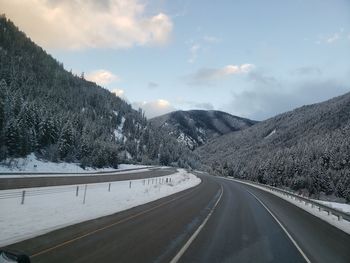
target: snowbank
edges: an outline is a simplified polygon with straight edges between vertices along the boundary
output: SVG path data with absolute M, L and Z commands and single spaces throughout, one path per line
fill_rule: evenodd
M 78 196 L 76 196 L 76 185 L 69 186 L 30 188 L 25 189 L 26 195 L 23 206 L 21 204 L 21 194 L 23 189 L 6 190 L 0 191 L 0 197 L 6 197 L 6 199 L 0 198 L 0 247 L 9 244 L 43 234 L 62 227 L 119 212 L 175 193 L 195 186 L 199 184 L 201 180 L 194 175 L 186 172 L 185 170 L 179 169 L 177 173 L 170 175 L 156 178 L 127 181 L 112 182 L 108 192 L 109 183 L 88 184 L 87 188 L 85 204 L 83 204 L 85 185 L 80 185 Z
M 0 163 L 0 173 L 47 173 L 84 173 L 101 172 L 120 171 L 128 169 L 143 168 L 150 167 L 143 165 L 120 164 L 118 169 L 110 168 L 95 169 L 88 167 L 85 169 L 81 168 L 78 163 L 63 163 L 65 162 L 58 163 L 40 160 L 39 160 L 33 153 L 24 158 L 17 158 L 11 159 L 11 166 L 7 165 L 10 161 L 10 158 Z
M 315 201 L 330 207 L 350 214 L 350 205 L 348 204 L 341 203 L 335 202 L 326 201 L 314 200 Z

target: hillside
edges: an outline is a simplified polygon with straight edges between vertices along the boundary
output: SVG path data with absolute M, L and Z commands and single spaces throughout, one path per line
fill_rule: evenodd
M 119 162 L 137 162 L 169 165 L 171 164 L 186 166 L 196 161 L 195 156 L 166 134 L 151 127 L 141 110 L 136 111 L 127 103 L 104 88 L 66 71 L 63 66 L 28 38 L 10 21 L 4 16 L 0 16 L 0 160 L 8 160 L 15 157 L 23 157 L 33 152 L 42 159 L 51 161 L 80 162 L 82 166 L 103 167 L 117 167 Z
M 151 123 L 156 127 L 164 129 L 178 141 L 182 143 L 192 150 L 202 145 L 211 139 L 233 131 L 241 130 L 247 128 L 256 123 L 255 121 L 234 116 L 224 112 L 218 111 L 191 110 L 189 111 L 176 111 L 151 119 Z
M 302 107 L 259 123 L 247 129 L 225 135 L 213 140 L 196 150 L 206 168 L 215 172 L 240 178 L 244 178 L 278 186 L 286 186 L 316 197 L 323 195 L 334 195 L 341 198 L 345 198 L 350 202 L 350 93 L 337 97 L 325 102 Z

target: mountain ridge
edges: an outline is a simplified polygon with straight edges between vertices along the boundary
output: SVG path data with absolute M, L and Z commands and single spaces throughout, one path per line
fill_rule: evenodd
M 72 74 L 64 69 L 63 64 L 59 62 L 32 41 L 9 20 L 3 14 L 0 19 L 0 160 L 25 156 L 33 152 L 41 158 L 51 161 L 78 162 L 83 166 L 102 167 L 116 167 L 121 162 L 141 162 L 147 164 L 158 164 L 167 165 L 171 164 L 188 167 L 190 162 L 193 166 L 197 158 L 162 131 L 154 129 L 148 122 L 141 110 L 136 111 L 127 103 L 116 95 L 94 83 Z
M 222 173 L 228 175 L 283 187 L 288 187 L 294 190 L 301 191 L 311 196 L 332 195 L 350 201 L 350 104 L 350 92 L 323 102 L 303 106 L 289 112 L 283 113 L 259 123 L 244 130 L 224 135 L 213 140 L 195 150 L 200 157 L 205 168 L 215 173 Z
M 252 120 L 232 115 L 226 112 L 211 110 L 210 111 L 204 110 L 192 110 L 184 111 L 180 110 L 172 112 L 150 119 L 150 121 L 155 127 L 164 129 L 171 135 L 190 149 L 193 150 L 197 147 L 204 144 L 211 139 L 231 132 L 241 130 L 253 125 L 258 122 Z

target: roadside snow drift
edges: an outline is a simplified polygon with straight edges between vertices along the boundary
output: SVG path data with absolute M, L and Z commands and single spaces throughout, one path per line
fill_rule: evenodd
M 146 168 L 151 166 L 140 165 L 126 164 L 120 164 L 118 169 L 110 168 L 104 168 L 96 169 L 89 167 L 87 167 L 84 169 L 80 167 L 79 163 L 70 163 L 60 162 L 60 163 L 41 160 L 39 159 L 33 153 L 24 158 L 15 158 L 7 159 L 1 162 L 0 163 L 0 173 L 9 173 L 7 174 L 16 173 L 84 173 L 105 172 L 109 172 L 120 171 L 130 169 Z
M 65 226 L 108 215 L 140 205 L 184 190 L 195 186 L 199 184 L 201 180 L 194 175 L 189 173 L 179 168 L 177 173 L 161 177 L 128 181 L 123 181 L 108 183 L 88 184 L 84 203 L 84 195 L 85 185 L 79 185 L 78 197 L 76 196 L 77 185 L 6 190 L 0 191 L 0 246 L 6 245 L 40 235 Z M 21 204 L 23 190 L 25 190 L 24 204 Z

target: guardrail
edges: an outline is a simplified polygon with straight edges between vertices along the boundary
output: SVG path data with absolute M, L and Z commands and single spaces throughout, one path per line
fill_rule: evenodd
M 328 206 L 308 198 L 301 195 L 296 194 L 290 191 L 267 185 L 247 180 L 245 180 L 233 178 L 233 179 L 243 183 L 246 183 L 255 185 L 266 188 L 273 192 L 277 192 L 287 197 L 295 200 L 300 202 L 304 202 L 305 206 L 311 205 L 312 208 L 318 208 L 319 211 L 326 211 L 330 217 L 332 215 L 338 217 L 339 222 L 343 219 L 350 221 L 350 214 Z
M 144 169 L 155 170 L 160 169 L 159 167 L 153 166 L 147 166 L 145 167 L 133 168 L 129 168 L 117 170 L 105 171 L 101 171 L 73 172 L 0 172 L 0 175 L 60 175 L 64 174 L 65 175 L 77 175 L 75 174 L 84 175 L 91 175 L 108 174 L 123 173 L 121 172 L 135 171 Z
M 85 184 L 74 185 L 60 186 L 54 186 L 35 188 L 26 188 L 22 190 L 11 189 L 7 190 L 0 190 L 0 200 L 5 199 L 19 199 L 22 206 L 25 202 L 25 199 L 34 196 L 40 196 L 45 195 L 66 193 L 71 192 L 73 196 L 78 197 L 80 192 L 83 191 L 84 197 L 83 205 L 85 204 L 85 200 L 87 189 L 105 189 L 110 193 L 113 185 L 122 182 L 127 182 L 125 181 L 118 181 L 114 182 L 97 183 Z M 125 184 L 125 187 L 131 188 L 137 182 L 141 183 L 143 186 L 157 184 L 155 185 L 163 184 L 167 184 L 172 182 L 172 177 L 154 177 L 152 178 L 140 179 L 134 180 L 130 180 L 129 183 Z

